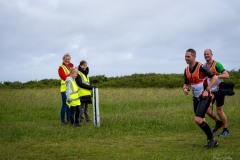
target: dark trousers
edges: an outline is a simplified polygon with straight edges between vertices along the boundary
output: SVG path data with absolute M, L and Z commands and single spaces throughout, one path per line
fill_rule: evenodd
M 61 122 L 63 123 L 67 121 L 69 122 L 70 120 L 70 110 L 67 104 L 66 103 L 66 98 L 67 100 L 66 96 L 66 92 L 61 92 L 62 101 L 62 105 L 60 113 Z M 66 116 L 66 121 L 65 118 L 65 114 Z
M 79 121 L 80 109 L 79 105 L 75 106 L 71 106 L 70 109 L 71 110 L 70 113 L 71 111 L 70 116 L 70 121 L 72 125 L 75 124 L 79 124 Z
M 86 121 L 90 121 L 90 117 L 88 113 L 88 103 L 86 102 L 81 102 L 80 109 L 80 119 L 82 122 L 85 118 Z

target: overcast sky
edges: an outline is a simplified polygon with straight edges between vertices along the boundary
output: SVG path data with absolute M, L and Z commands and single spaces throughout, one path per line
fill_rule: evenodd
M 199 1 L 195 0 L 0 0 L 0 47 L 1 63 L 0 81 L 17 81 L 26 82 L 31 80 L 52 79 L 58 79 L 58 75 L 57 71 L 62 62 L 62 56 L 66 53 L 70 53 L 72 57 L 72 63 L 77 66 L 81 60 L 86 60 L 90 69 L 89 76 L 100 75 L 104 75 L 108 77 L 130 75 L 136 73 L 183 73 L 186 63 L 184 59 L 185 53 L 188 48 L 192 48 L 196 50 L 197 54 L 197 61 L 204 62 L 203 53 L 206 48 L 212 49 L 214 55 L 213 58 L 222 63 L 226 70 L 240 69 L 240 0 L 203 0 Z

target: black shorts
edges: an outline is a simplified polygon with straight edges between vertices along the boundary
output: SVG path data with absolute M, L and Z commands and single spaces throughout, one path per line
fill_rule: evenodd
M 208 98 L 193 98 L 193 103 L 195 116 L 203 118 L 205 118 L 205 114 L 209 106 L 211 101 L 211 97 L 206 97 Z
M 224 95 L 220 94 L 217 92 L 211 92 L 214 94 L 214 98 L 212 102 L 213 105 L 216 100 L 216 106 L 219 107 L 223 106 L 224 105 L 224 101 L 225 97 Z

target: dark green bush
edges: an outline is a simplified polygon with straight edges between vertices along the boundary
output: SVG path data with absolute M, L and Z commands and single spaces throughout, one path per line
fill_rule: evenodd
M 184 75 L 182 74 L 161 74 L 149 73 L 145 74 L 133 74 L 129 76 L 113 77 L 105 77 L 105 75 L 99 75 L 90 77 L 90 82 L 100 88 L 133 88 L 145 88 L 149 87 L 160 88 L 164 87 L 165 88 L 175 88 L 182 87 L 184 80 Z M 37 81 L 37 80 L 24 83 L 18 82 L 8 82 L 10 81 L 0 83 L 0 88 L 14 88 L 18 89 L 23 88 L 40 88 L 59 87 L 60 85 L 60 80 L 56 79 L 43 79 L 39 81 Z M 240 88 L 240 68 L 239 70 L 235 70 L 229 71 L 230 78 L 225 80 L 226 81 L 230 81 L 235 83 L 235 89 Z

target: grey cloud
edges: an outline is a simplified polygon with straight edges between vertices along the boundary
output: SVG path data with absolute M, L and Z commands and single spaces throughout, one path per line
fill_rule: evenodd
M 8 80 L 13 81 L 17 80 L 24 81 L 47 78 L 58 78 L 57 69 L 61 63 L 63 54 L 69 52 L 72 56 L 72 62 L 77 66 L 82 59 L 89 61 L 90 75 L 104 74 L 107 76 L 114 76 L 127 75 L 135 73 L 147 73 L 151 72 L 160 73 L 182 73 L 186 65 L 184 58 L 185 51 L 189 48 L 194 48 L 197 52 L 197 60 L 204 63 L 203 52 L 206 48 L 211 48 L 214 53 L 214 58 L 222 62 L 227 69 L 240 68 L 240 65 L 236 61 L 239 57 L 240 30 L 239 15 L 240 2 L 236 0 L 231 1 L 217 0 L 209 1 L 205 0 L 201 1 L 193 1 L 187 0 L 179 1 L 175 0 L 165 1 L 152 0 L 146 1 L 129 1 L 125 0 L 121 1 L 104 0 L 100 1 L 73 0 L 69 1 L 52 0 L 46 1 L 15 0 L 8 1 L 0 0 L 0 37 L 0 54 L 5 60 L 0 64 L 4 65 L 4 71 L 0 73 L 0 81 L 4 81 Z M 34 75 L 28 74 L 33 70 L 38 72 Z M 9 73 L 9 70 L 17 69 L 16 71 Z

